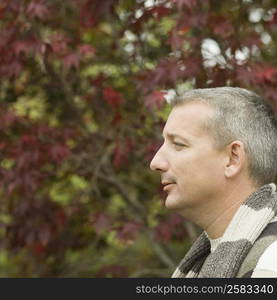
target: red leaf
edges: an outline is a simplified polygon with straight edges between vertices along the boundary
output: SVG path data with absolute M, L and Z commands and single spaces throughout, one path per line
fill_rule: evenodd
M 184 6 L 190 9 L 191 9 L 197 5 L 198 0 L 172 0 L 170 1 L 177 5 L 177 7 L 179 10 L 183 8 Z
M 109 105 L 115 107 L 119 106 L 123 101 L 123 99 L 122 95 L 111 87 L 108 87 L 104 88 L 104 93 L 103 91 L 104 98 Z
M 13 61 L 8 64 L 9 65 L 4 65 L 4 68 L 0 71 L 3 71 L 0 73 L 4 73 L 6 77 L 11 78 L 17 78 L 21 72 L 23 68 L 21 61 L 17 60 L 13 60 Z
M 134 222 L 130 221 L 128 222 L 127 222 L 118 230 L 117 235 L 118 239 L 125 243 L 129 243 L 127 244 L 133 243 L 138 233 L 141 228 L 141 224 Z
M 275 100 L 273 102 L 272 100 L 272 105 L 275 112 L 277 113 L 277 88 L 275 86 L 271 87 L 272 86 L 267 86 L 264 93 L 266 98 L 269 99 Z
M 266 24 L 270 27 L 277 24 L 277 10 L 275 10 L 275 12 L 273 14 L 271 19 L 266 22 Z
M 50 229 L 47 225 L 45 226 L 38 231 L 38 239 L 41 245 L 44 247 L 49 243 L 51 237 L 51 233 Z
M 238 80 L 247 82 L 249 84 L 254 84 L 252 85 L 266 83 L 276 84 L 277 82 L 277 68 L 275 68 L 271 66 L 262 65 L 258 64 L 260 65 L 255 65 L 247 68 L 243 67 L 238 67 L 237 70 L 237 78 Z
M 150 9 L 149 11 L 158 21 L 163 17 L 169 15 L 172 11 L 172 9 L 170 8 L 168 8 L 162 5 L 158 6 L 157 6 Z
M 160 109 L 163 105 L 165 103 L 165 99 L 164 95 L 166 95 L 166 92 L 160 91 L 153 91 L 152 94 L 149 95 L 145 97 L 145 106 L 150 110 L 156 108 Z
M 93 26 L 101 19 L 102 15 L 112 10 L 112 7 L 119 1 L 117 0 L 104 0 L 106 1 L 98 0 L 87 0 L 80 9 L 80 18 L 82 26 L 88 28 Z
M 81 56 L 94 56 L 96 51 L 96 49 L 90 45 L 88 44 L 83 44 L 79 46 L 78 45 L 78 49 Z
M 50 149 L 50 156 L 55 162 L 59 163 L 68 156 L 70 151 L 69 150 L 67 146 L 62 144 L 54 144 Z
M 5 142 L 0 142 L 0 151 L 2 151 L 7 147 L 7 143 Z
M 237 67 L 236 74 L 236 78 L 238 81 L 245 82 L 248 84 L 252 85 L 255 84 L 256 77 L 254 72 L 253 72 L 252 68 L 248 67 L 247 69 L 244 65 L 243 67 Z
M 176 84 L 176 80 L 183 75 L 182 65 L 181 65 L 179 60 L 171 57 L 172 58 L 166 58 L 161 60 L 158 64 L 155 70 L 149 73 L 146 77 L 143 82 L 142 89 L 145 92 L 149 91 L 150 87 L 156 85 L 165 86 L 169 85 Z
M 113 165 L 117 168 L 119 168 L 125 160 L 126 158 L 126 154 L 125 156 L 124 150 L 121 145 L 117 144 L 119 145 L 116 145 L 114 152 Z
M 80 58 L 78 54 L 74 53 L 71 53 L 62 58 L 63 64 L 65 68 L 67 71 L 74 67 L 77 69 L 78 69 L 80 62 Z
M 126 164 L 127 161 L 129 157 L 129 154 L 132 152 L 133 148 L 133 143 L 130 138 L 125 138 L 127 139 L 123 142 L 117 142 L 117 143 L 114 150 L 113 163 L 116 168 L 118 168 L 124 164 Z
M 18 55 L 23 54 L 25 55 L 32 51 L 36 51 L 37 53 L 42 54 L 45 52 L 45 43 L 39 40 L 35 37 L 34 36 L 30 36 L 29 38 L 22 40 L 17 40 L 13 45 L 14 52 L 16 56 L 20 56 Z
M 157 142 L 152 142 L 146 147 L 145 152 L 145 160 L 147 161 L 151 161 L 158 150 L 161 146 L 162 145 L 162 141 L 155 141 Z
M 174 30 L 170 33 L 169 42 L 173 51 L 175 51 L 181 49 L 183 45 L 184 41 L 183 37 L 180 35 L 179 31 Z M 188 28 L 187 26 L 186 28 Z
M 23 146 L 25 145 L 32 146 L 36 144 L 37 142 L 37 138 L 35 136 L 27 134 L 23 134 L 25 135 L 22 135 L 20 139 Z
M 166 242 L 170 240 L 174 237 L 178 239 L 183 238 L 187 233 L 185 229 L 182 225 L 184 221 L 184 220 L 180 215 L 176 214 L 172 214 L 166 217 L 168 218 L 160 223 L 155 229 L 155 237 L 156 239 L 161 241 Z
M 91 82 L 92 84 L 97 86 L 98 87 L 102 87 L 104 82 L 105 82 L 106 79 L 105 74 L 104 76 L 101 72 L 100 75 L 99 74 L 96 78 L 92 79 L 91 78 Z
M 27 8 L 27 13 L 30 17 L 34 18 L 38 17 L 36 18 L 43 20 L 47 18 L 50 14 L 50 12 L 47 6 L 43 3 L 45 1 L 34 1 L 30 3 Z
M 261 37 L 260 34 L 256 33 L 257 32 L 254 32 L 250 33 L 246 36 L 244 38 L 242 42 L 244 46 L 251 48 L 254 44 L 254 46 L 258 46 L 259 47 L 262 43 Z
M 120 122 L 122 119 L 122 114 L 121 116 L 120 112 L 117 111 L 115 114 L 111 123 L 114 127 L 115 126 L 119 123 L 120 123 Z
M 7 111 L 4 115 L 1 116 L 0 121 L 0 127 L 3 131 L 4 130 L 12 126 L 17 120 L 18 119 L 16 115 L 11 111 Z
M 225 17 L 221 16 L 213 16 L 209 18 L 209 26 L 212 27 L 213 32 L 218 35 L 222 36 L 223 38 L 227 38 L 231 36 L 234 32 L 234 29 L 232 25 L 229 20 Z
M 40 255 L 44 253 L 45 251 L 45 247 L 42 243 L 38 242 L 36 243 L 32 246 L 32 250 L 33 249 L 35 255 Z
M 268 67 L 266 67 L 256 70 L 256 77 L 257 83 L 265 82 L 276 83 L 277 83 L 277 68 L 274 68 L 270 66 Z
M 16 41 L 14 45 L 14 51 L 17 57 L 18 56 L 21 54 L 21 53 L 26 54 L 30 51 L 30 45 L 25 41 Z
M 60 55 L 65 55 L 68 51 L 68 47 L 69 39 L 64 35 L 60 33 L 56 34 L 53 34 L 50 38 L 50 44 L 53 52 Z
M 11 182 L 8 186 L 7 191 L 7 195 L 10 196 L 17 187 L 18 186 L 18 182 L 16 181 Z
M 90 216 L 90 222 L 95 230 L 97 234 L 101 234 L 104 231 L 106 231 L 110 229 L 111 225 L 111 220 L 110 216 L 109 216 L 104 213 L 103 213 L 97 212 L 99 213 L 95 213 Z
M 194 27 L 197 28 L 206 26 L 208 19 L 208 14 L 205 12 L 201 11 L 197 12 L 199 11 L 192 13 L 191 12 L 187 12 L 183 13 L 179 21 L 178 28 L 190 27 Z

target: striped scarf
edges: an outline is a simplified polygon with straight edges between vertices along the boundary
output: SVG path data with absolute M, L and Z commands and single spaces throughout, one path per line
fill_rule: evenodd
M 272 183 L 263 186 L 249 196 L 243 204 L 239 208 L 224 233 L 217 248 L 210 254 L 210 242 L 205 232 L 202 233 L 194 243 L 173 274 L 172 277 L 176 278 L 181 277 L 216 278 L 226 278 L 235 277 L 241 265 L 251 248 L 262 232 L 274 217 L 277 213 L 277 200 L 276 185 Z

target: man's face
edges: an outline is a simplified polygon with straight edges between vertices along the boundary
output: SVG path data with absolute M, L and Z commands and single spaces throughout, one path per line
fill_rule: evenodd
M 224 184 L 224 160 L 226 163 L 226 158 L 223 151 L 216 150 L 214 146 L 212 137 L 201 126 L 206 119 L 213 114 L 212 108 L 203 103 L 197 102 L 189 102 L 173 108 L 169 116 L 163 131 L 164 142 L 152 160 L 150 165 L 151 169 L 161 172 L 161 180 L 164 185 L 164 190 L 168 193 L 165 204 L 167 208 L 179 211 L 181 213 L 190 208 L 195 209 L 196 205 L 199 207 L 209 207 L 209 202 L 213 202 L 218 195 Z

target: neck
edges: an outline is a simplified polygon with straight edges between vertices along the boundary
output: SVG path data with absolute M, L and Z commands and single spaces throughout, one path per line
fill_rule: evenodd
M 223 235 L 227 227 L 231 221 L 236 212 L 241 205 L 257 188 L 250 185 L 239 183 L 241 184 L 234 184 L 229 187 L 225 186 L 225 191 L 224 195 L 212 202 L 209 207 L 202 207 L 200 214 L 199 211 L 196 219 L 192 221 L 205 231 L 211 239 L 217 239 Z

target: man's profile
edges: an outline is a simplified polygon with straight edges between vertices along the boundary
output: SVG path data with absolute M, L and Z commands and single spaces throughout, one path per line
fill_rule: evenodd
M 203 232 L 194 243 L 171 277 L 277 277 L 277 195 L 275 182 L 277 167 L 277 133 L 276 120 L 270 106 L 254 93 L 241 88 L 225 87 L 191 90 L 178 97 L 172 102 L 173 106 L 163 131 L 164 142 L 152 160 L 150 165 L 151 169 L 161 173 L 161 181 L 167 194 L 165 202 L 166 208 L 176 211 L 186 219 L 202 228 Z

